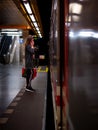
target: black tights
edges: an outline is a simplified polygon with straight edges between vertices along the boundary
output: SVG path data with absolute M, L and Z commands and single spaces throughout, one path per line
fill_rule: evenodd
M 31 73 L 31 69 L 26 69 L 27 76 L 26 79 L 27 87 L 30 87 L 31 85 L 31 78 L 30 80 Z

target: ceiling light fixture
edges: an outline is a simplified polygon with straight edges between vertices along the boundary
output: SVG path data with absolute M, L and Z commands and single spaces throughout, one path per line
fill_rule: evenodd
M 29 4 L 30 3 L 24 2 L 24 5 L 28 13 L 28 14 L 32 14 L 32 11 Z
M 31 20 L 32 21 L 35 28 L 39 36 L 42 37 L 41 33 L 35 18 L 32 11 L 30 6 L 28 2 L 26 1 L 28 0 L 23 0 L 23 3 L 28 14 L 27 16 L 29 16 Z
M 34 22 L 36 21 L 34 15 L 32 14 L 33 15 L 29 15 L 33 23 Z
M 36 28 L 38 28 L 38 26 L 36 22 L 33 23 Z

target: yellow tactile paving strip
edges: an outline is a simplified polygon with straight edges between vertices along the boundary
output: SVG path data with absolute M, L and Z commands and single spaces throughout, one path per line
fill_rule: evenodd
M 48 67 L 45 67 L 39 66 L 37 70 L 37 72 L 48 72 Z

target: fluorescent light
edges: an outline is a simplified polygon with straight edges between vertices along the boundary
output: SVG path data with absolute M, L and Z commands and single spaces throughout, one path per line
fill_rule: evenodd
M 37 32 L 40 34 L 40 33 L 39 29 Z
M 1 32 L 2 34 L 5 33 L 7 34 L 7 36 L 17 35 L 20 36 L 22 35 L 22 32 Z
M 26 9 L 29 14 L 32 14 L 32 11 L 30 7 L 29 3 L 24 3 L 24 5 Z
M 41 36 L 43 35 L 39 34 L 40 37 L 43 37 Z
M 36 28 L 37 31 L 39 31 L 39 28 Z
M 29 3 L 27 1 L 23 0 L 23 3 L 27 11 L 32 22 L 31 23 L 32 26 L 35 26 L 35 28 L 40 37 L 42 37 L 41 33 L 40 33 L 38 25 L 34 16 L 30 7 Z
M 34 15 L 30 15 L 31 20 L 34 22 L 36 21 L 34 17 Z
M 38 28 L 38 26 L 36 22 L 33 23 L 36 28 Z

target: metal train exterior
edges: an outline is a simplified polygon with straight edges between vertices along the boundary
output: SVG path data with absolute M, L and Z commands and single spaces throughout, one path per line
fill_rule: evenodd
M 98 8 L 98 1 L 96 0 L 53 0 L 52 4 L 50 34 L 49 47 L 50 69 L 52 89 L 53 106 L 54 110 L 55 124 L 55 130 L 93 130 L 91 129 L 97 130 L 98 128 L 98 14 L 97 16 Z

